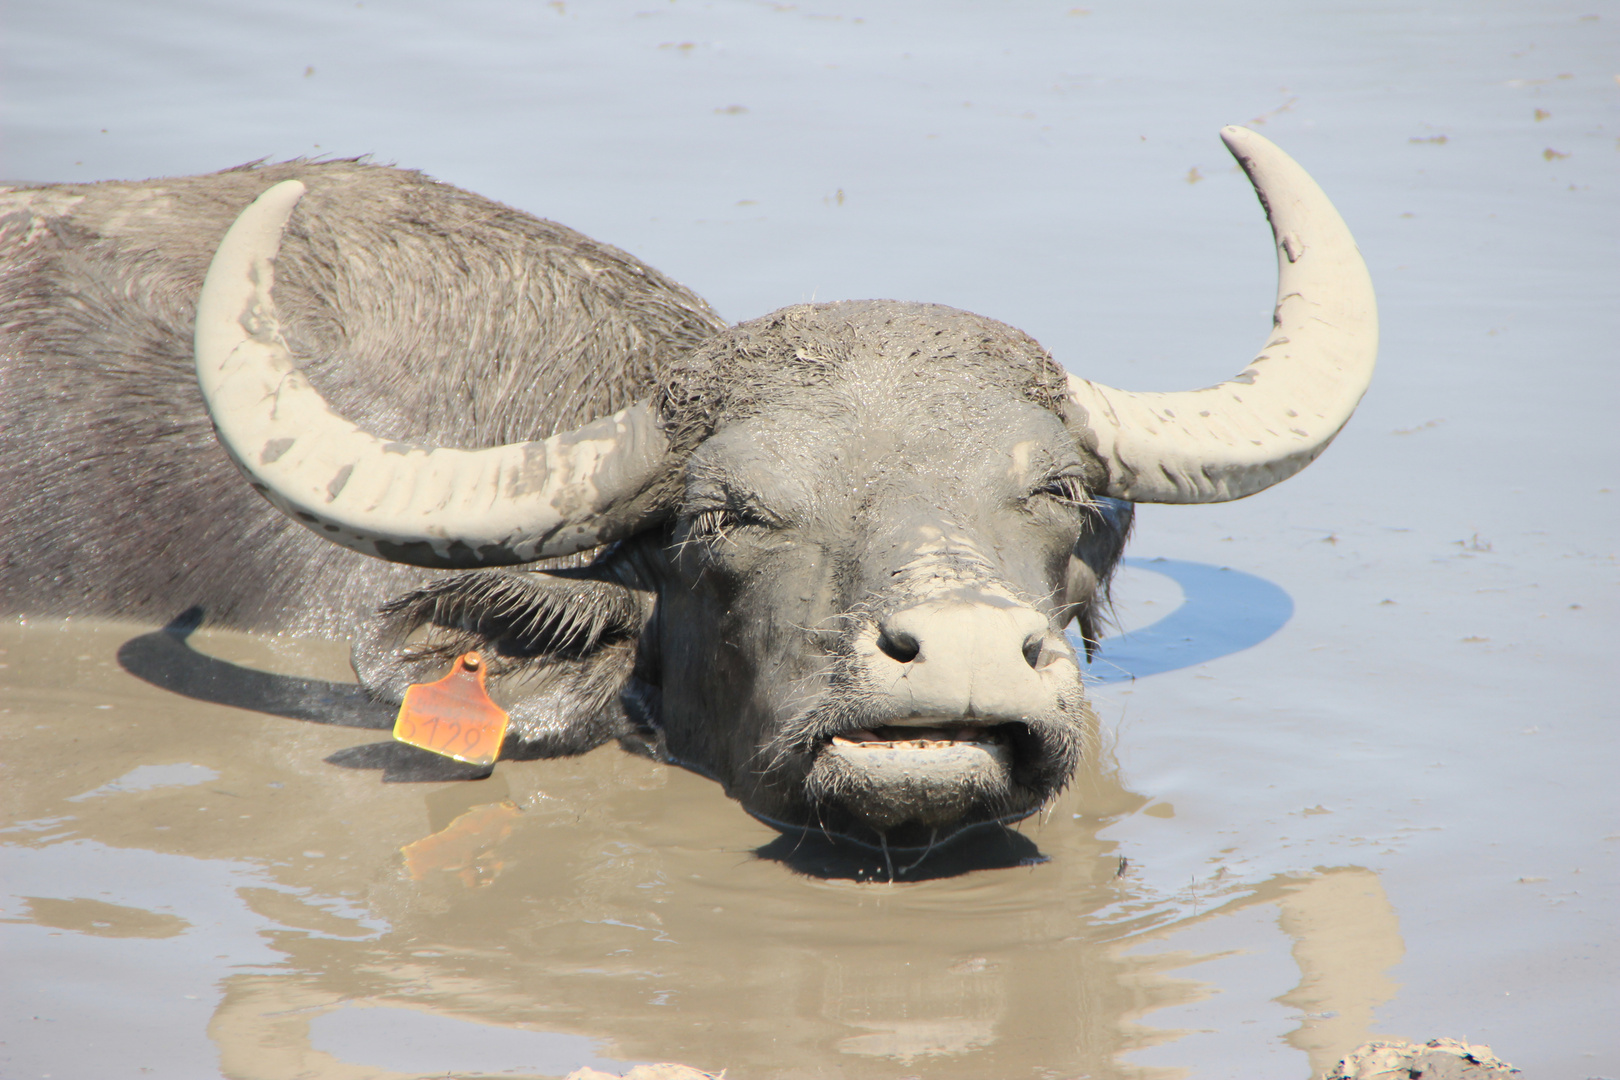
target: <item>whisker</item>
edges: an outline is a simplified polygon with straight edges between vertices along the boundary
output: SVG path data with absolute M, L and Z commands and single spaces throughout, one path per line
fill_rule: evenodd
M 899 874 L 907 874 L 921 864 L 934 851 L 938 838 L 938 829 L 933 827 L 930 831 L 930 840 L 920 856 L 912 863 L 900 869 Z

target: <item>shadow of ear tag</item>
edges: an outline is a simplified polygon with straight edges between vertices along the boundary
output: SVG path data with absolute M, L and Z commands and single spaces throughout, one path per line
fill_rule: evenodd
M 508 722 L 508 714 L 491 700 L 485 689 L 485 669 L 478 652 L 469 652 L 457 658 L 449 674 L 434 682 L 410 685 L 404 696 L 393 731 L 396 740 L 464 762 L 476 765 L 492 765 L 499 755 Z

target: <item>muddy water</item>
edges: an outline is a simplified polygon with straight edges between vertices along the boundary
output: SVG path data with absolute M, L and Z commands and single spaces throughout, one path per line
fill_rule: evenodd
M 1275 491 L 1221 507 L 1143 507 L 1120 597 L 1127 630 L 1091 671 L 1109 757 L 1050 813 L 911 884 L 873 882 L 877 867 L 779 844 L 704 780 L 605 750 L 576 761 L 503 764 L 484 782 L 425 780 L 381 744 L 376 718 L 333 689 L 190 666 L 157 687 L 124 671 L 177 656 L 144 627 L 5 625 L 0 644 L 0 1076 L 556 1075 L 577 1065 L 671 1058 L 751 1076 L 1302 1076 L 1366 1033 L 1485 1040 L 1533 1077 L 1620 1076 L 1620 748 L 1612 673 L 1620 621 L 1612 403 L 1620 397 L 1616 69 L 1620 18 L 1587 0 L 1020 4 L 423 0 L 56 0 L 8 6 L 0 53 L 0 177 L 47 181 L 179 175 L 273 155 L 374 153 L 627 247 L 742 320 L 800 300 L 882 296 L 957 304 L 1027 329 L 1078 375 L 1137 390 L 1183 389 L 1230 376 L 1265 338 L 1275 266 L 1258 207 L 1214 137 L 1222 123 L 1254 124 L 1310 168 L 1352 225 L 1380 292 L 1380 370 L 1356 417 L 1319 462 Z M 244 666 L 315 681 L 347 678 L 341 647 L 198 634 L 198 649 Z
M 880 857 L 770 830 L 748 818 L 708 780 L 609 748 L 563 762 L 503 762 L 485 780 L 419 780 L 409 766 L 429 759 L 388 743 L 387 716 L 350 701 L 302 719 L 216 703 L 251 697 L 276 709 L 278 687 L 342 684 L 348 677 L 341 647 L 217 632 L 180 637 L 135 627 L 79 623 L 13 624 L 2 631 L 7 825 L 0 850 L 7 899 L 0 935 L 10 986 L 27 986 L 25 1015 L 6 1016 L 7 1076 L 225 1075 L 256 1080 L 489 1073 L 553 1076 L 587 1064 L 617 1072 L 638 1061 L 673 1059 L 742 1077 L 1143 1075 L 1120 1057 L 1179 1034 L 1142 1021 L 1148 1012 L 1207 999 L 1212 989 L 1186 973 L 1231 945 L 1166 948 L 1159 938 L 1207 922 L 1226 923 L 1293 986 L 1295 1008 L 1267 1016 L 1286 1075 L 1303 1073 L 1362 1040 L 1402 950 L 1393 915 L 1374 874 L 1359 868 L 1214 884 L 1193 906 L 1143 887 L 1105 827 L 1133 813 L 1167 817 L 1174 809 L 1129 791 L 1104 755 L 1042 821 L 958 842 L 891 882 Z M 1169 577 L 1145 585 L 1125 621 L 1162 625 L 1152 608 L 1187 606 Z M 1370 927 L 1371 936 L 1346 949 L 1345 925 Z M 1245 995 L 1267 980 L 1238 975 Z

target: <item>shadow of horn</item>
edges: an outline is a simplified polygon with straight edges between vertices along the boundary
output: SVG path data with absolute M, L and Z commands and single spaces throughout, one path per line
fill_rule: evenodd
M 369 699 L 359 686 L 258 671 L 201 654 L 190 646 L 188 638 L 202 623 L 205 613 L 201 607 L 191 607 L 161 629 L 129 639 L 117 651 L 117 661 L 126 672 L 161 689 L 200 701 L 255 711 L 325 725 L 384 730 L 393 727 L 395 708 Z

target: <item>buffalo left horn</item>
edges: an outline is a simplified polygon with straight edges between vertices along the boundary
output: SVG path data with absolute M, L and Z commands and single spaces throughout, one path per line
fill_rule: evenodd
M 635 532 L 645 516 L 641 497 L 666 467 L 667 440 L 650 406 L 641 403 L 573 430 L 541 440 L 476 450 L 430 448 L 378 438 L 335 413 L 300 371 L 281 333 L 272 293 L 274 265 L 284 228 L 306 187 L 296 180 L 273 185 L 237 217 L 213 257 L 198 304 L 194 348 L 197 376 L 220 441 L 258 491 L 284 512 L 329 540 L 391 561 L 446 568 L 512 564 L 585 550 Z
M 1298 164 L 1265 138 L 1241 127 L 1226 127 L 1221 138 L 1248 175 L 1270 219 L 1278 251 L 1279 283 L 1272 335 L 1259 355 L 1236 377 L 1204 390 L 1168 393 L 1130 393 L 1069 376 L 1069 424 L 1081 445 L 1093 455 L 1106 474 L 1095 488 L 1102 494 L 1137 502 L 1162 503 L 1220 502 L 1246 497 L 1291 476 L 1317 457 L 1346 423 L 1369 385 L 1377 350 L 1377 311 L 1368 272 L 1346 225 L 1319 187 Z

